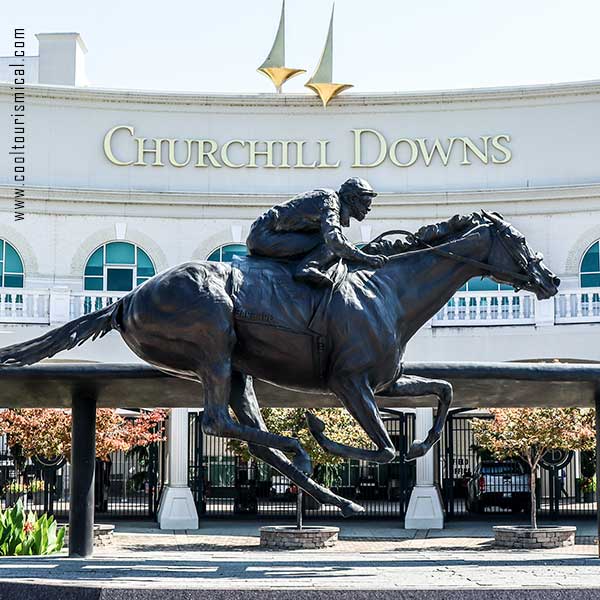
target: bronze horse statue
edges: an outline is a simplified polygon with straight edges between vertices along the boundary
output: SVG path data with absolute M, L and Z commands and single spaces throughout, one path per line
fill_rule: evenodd
M 373 441 L 374 449 L 351 448 L 326 438 L 322 422 L 311 414 L 306 417 L 312 434 L 329 453 L 383 463 L 395 458 L 395 449 L 379 413 L 374 396 L 393 397 L 438 396 L 438 409 L 433 427 L 424 441 L 415 441 L 405 458 L 409 460 L 424 455 L 439 439 L 452 398 L 451 384 L 403 374 L 403 357 L 407 341 L 472 277 L 483 276 L 533 292 L 541 300 L 556 295 L 560 281 L 526 243 L 524 236 L 497 214 L 474 213 L 468 226 L 431 244 L 414 243 L 414 249 L 398 253 L 396 244 L 378 242 L 363 250 L 380 254 L 387 247 L 388 262 L 377 271 L 339 263 L 336 284 L 332 289 L 315 289 L 292 279 L 293 266 L 266 258 L 247 258 L 232 264 L 208 262 L 187 262 L 158 274 L 110 306 L 74 320 L 35 339 L 0 350 L 0 365 L 29 365 L 113 330 L 119 331 L 126 344 L 143 360 L 170 374 L 202 383 L 204 398 L 203 432 L 247 441 L 250 452 L 279 471 L 321 503 L 336 505 L 346 517 L 365 509 L 311 480 L 310 458 L 297 439 L 268 433 L 253 390 L 253 377 L 292 389 L 335 394 Z

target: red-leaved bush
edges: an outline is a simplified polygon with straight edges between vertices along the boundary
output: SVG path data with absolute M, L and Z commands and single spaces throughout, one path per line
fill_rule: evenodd
M 0 434 L 6 434 L 9 447 L 19 446 L 20 454 L 27 458 L 37 456 L 51 458 L 63 456 L 70 460 L 71 444 L 71 411 L 59 409 L 13 409 L 0 412 Z M 96 420 L 96 457 L 107 462 L 111 453 L 117 451 L 127 452 L 135 447 L 142 447 L 164 439 L 162 424 L 165 418 L 165 412 L 161 410 L 140 413 L 135 419 L 124 418 L 113 409 L 98 409 Z

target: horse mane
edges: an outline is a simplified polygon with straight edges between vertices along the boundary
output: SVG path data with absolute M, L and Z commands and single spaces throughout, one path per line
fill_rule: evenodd
M 421 227 L 416 233 L 404 240 L 391 241 L 386 239 L 371 242 L 360 249 L 367 254 L 379 254 L 387 256 L 426 248 L 428 246 L 437 246 L 447 242 L 459 235 L 463 235 L 475 227 L 480 225 L 486 220 L 481 213 L 475 212 L 468 215 L 455 215 L 447 220 Z

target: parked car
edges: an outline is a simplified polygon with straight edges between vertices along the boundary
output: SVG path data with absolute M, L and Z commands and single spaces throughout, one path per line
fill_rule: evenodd
M 373 474 L 370 474 L 361 476 L 356 486 L 355 493 L 356 500 L 371 500 L 378 499 L 380 495 L 380 490 L 377 483 L 377 477 Z
M 373 465 L 361 465 L 358 481 L 355 490 L 355 498 L 359 500 L 370 500 L 379 499 L 380 495 L 380 491 L 378 483 L 378 476 L 376 467 Z M 384 493 L 387 491 L 385 488 Z
M 522 464 L 516 461 L 483 461 L 476 468 L 468 483 L 466 505 L 467 511 L 480 513 L 484 511 L 486 507 L 494 506 L 506 509 L 510 509 L 514 512 L 528 511 L 530 507 L 530 477 Z
M 294 500 L 297 493 L 295 486 L 293 486 L 288 478 L 280 475 L 276 475 L 271 477 L 271 485 L 269 493 L 269 498 L 273 500 L 282 499 L 288 501 Z

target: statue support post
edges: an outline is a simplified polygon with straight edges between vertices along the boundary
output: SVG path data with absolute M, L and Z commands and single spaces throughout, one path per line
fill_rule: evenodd
M 94 492 L 94 485 L 96 450 L 96 395 L 83 390 L 74 389 L 72 397 L 72 439 L 69 526 L 69 558 L 87 558 L 92 556 L 93 552 Z
M 300 530 L 303 528 L 303 517 L 302 513 L 303 501 L 303 492 L 301 488 L 298 488 L 297 498 L 296 505 L 296 517 L 297 529 Z

